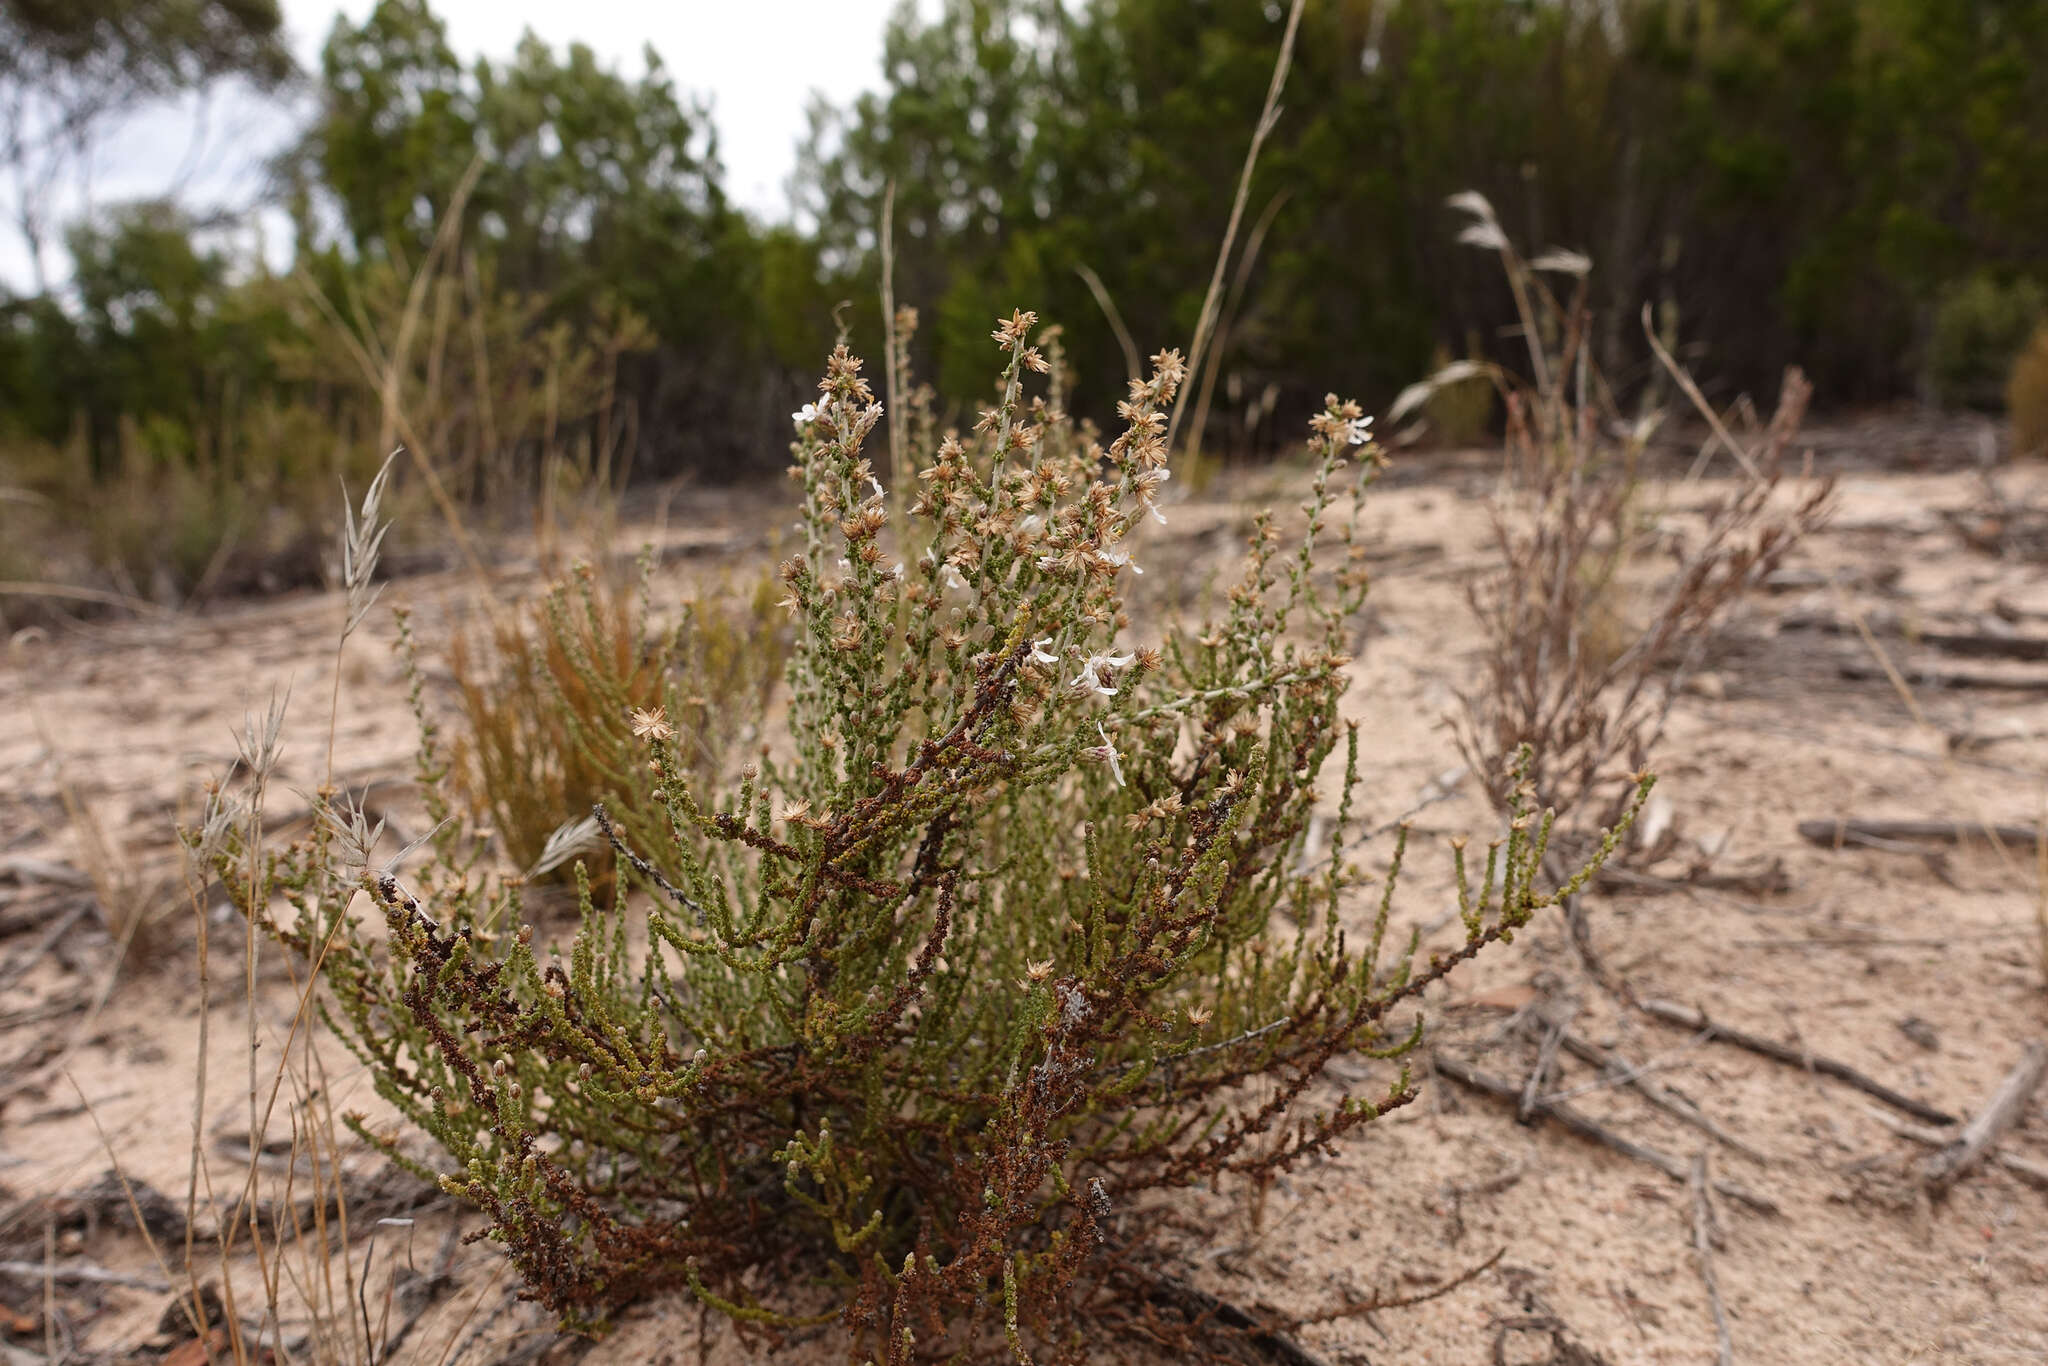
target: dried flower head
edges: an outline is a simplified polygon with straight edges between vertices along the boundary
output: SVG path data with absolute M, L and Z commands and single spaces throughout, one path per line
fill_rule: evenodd
M 673 726 L 667 719 L 663 708 L 658 707 L 651 709 L 634 708 L 630 714 L 629 723 L 633 735 L 638 738 L 665 741 L 673 738 L 675 731 Z

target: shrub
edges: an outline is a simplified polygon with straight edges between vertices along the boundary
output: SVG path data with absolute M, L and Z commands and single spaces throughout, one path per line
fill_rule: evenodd
M 2001 385 L 2031 335 L 2048 315 L 2048 297 L 2037 283 L 2023 278 L 2006 284 L 1980 272 L 1948 288 L 1937 305 L 1926 357 L 1930 393 L 1943 406 L 1996 409 L 2001 397 Z
M 678 730 L 678 763 L 700 790 L 730 778 L 735 744 L 748 737 L 734 718 L 759 716 L 787 657 L 789 632 L 773 611 L 774 586 L 768 581 L 737 605 L 712 595 L 687 601 L 673 626 L 657 631 L 649 607 L 651 565 L 643 564 L 636 585 L 581 564 L 521 616 L 500 616 L 491 627 L 488 653 L 458 633 L 451 642 L 448 659 L 459 697 L 462 725 L 451 747 L 452 778 L 469 816 L 490 824 L 508 861 L 535 877 L 565 878 L 571 857 L 592 851 L 589 816 L 563 830 L 562 821 L 603 802 L 630 839 L 647 846 L 665 834 L 666 824 L 642 743 L 631 733 L 631 714 L 662 712 Z M 609 885 L 609 872 L 600 870 L 598 890 Z
M 1706 454 L 1724 444 L 1741 469 L 1731 490 L 1699 511 L 1696 534 L 1672 539 L 1677 561 L 1663 582 L 1637 587 L 1627 572 L 1632 561 L 1654 555 L 1665 539 L 1641 478 L 1641 460 L 1659 415 L 1625 419 L 1590 355 L 1589 259 L 1556 249 L 1526 261 L 1513 246 L 1483 196 L 1466 192 L 1450 202 L 1472 218 L 1459 240 L 1498 254 L 1522 316 L 1529 353 L 1528 378 L 1486 366 L 1504 396 L 1508 423 L 1502 475 L 1489 506 L 1498 567 L 1472 584 L 1469 601 L 1487 640 L 1478 677 L 1462 690 L 1453 728 L 1461 749 L 1478 773 L 1501 775 L 1515 762 L 1538 803 L 1558 814 L 1563 847 L 1582 854 L 1629 808 L 1679 687 L 1735 601 L 1827 515 L 1832 483 L 1810 480 L 1788 500 L 1780 498 L 1785 453 L 1796 434 L 1811 389 L 1797 371 L 1787 372 L 1776 412 L 1766 428 L 1744 444 L 1701 405 L 1714 430 Z M 1440 390 L 1448 374 L 1463 380 L 1473 367 L 1462 362 L 1409 389 L 1394 406 L 1396 416 Z M 1505 818 L 1515 815 L 1518 782 L 1501 780 L 1489 793 Z M 1574 282 L 1563 302 L 1543 283 L 1545 274 Z M 1673 365 L 1674 378 L 1697 400 L 1697 388 Z
M 520 885 L 458 865 L 451 837 L 414 874 L 369 867 L 370 832 L 346 811 L 277 862 L 272 885 L 296 915 L 272 920 L 269 897 L 242 893 L 243 909 L 325 968 L 333 1024 L 367 1065 L 381 1095 L 443 1154 L 423 1161 L 358 1116 L 357 1132 L 482 1211 L 536 1300 L 589 1329 L 631 1296 L 680 1285 L 751 1332 L 838 1320 L 858 1350 L 898 1363 L 946 1352 L 1089 1359 L 1135 1297 L 1094 1293 L 1138 1276 L 1138 1242 L 1112 1238 L 1109 1217 L 1176 1188 L 1238 1176 L 1256 1188 L 1417 1094 L 1405 1065 L 1363 1094 L 1332 1098 L 1323 1065 L 1345 1050 L 1398 1061 L 1418 1043 L 1422 992 L 1585 882 L 1617 833 L 1561 888 L 1538 885 L 1551 824 L 1520 805 L 1475 891 L 1457 854 L 1464 940 L 1428 958 L 1386 936 L 1405 835 L 1377 876 L 1355 866 L 1359 728 L 1337 710 L 1348 679 L 1341 639 L 1366 590 L 1355 514 L 1378 460 L 1359 409 L 1332 397 L 1310 423 L 1317 471 L 1298 543 L 1262 514 L 1226 613 L 1144 649 L 1124 643 L 1130 534 L 1157 511 L 1166 410 L 1185 374 L 1178 353 L 1160 353 L 1121 406 L 1125 429 L 1104 449 L 1024 383 L 1044 362 L 1020 313 L 994 334 L 1006 358 L 999 405 L 918 462 L 916 503 L 895 519 L 863 448 L 883 412 L 843 344 L 832 356 L 819 401 L 797 415 L 803 549 L 780 569 L 797 632 L 788 670 L 786 731 L 730 790 L 691 781 L 675 718 L 658 709 L 632 712 L 667 831 L 642 845 L 602 810 L 594 813 L 646 898 L 581 896 L 581 924 L 565 955 L 520 923 Z M 1326 843 L 1306 858 L 1309 823 L 1327 765 L 1340 764 Z M 201 843 L 233 868 L 237 819 L 221 817 Z M 1315 569 L 1334 541 L 1349 553 L 1334 578 Z
M 2006 386 L 2006 404 L 2012 433 L 2012 454 L 2016 457 L 2048 454 L 2048 322 L 2044 322 L 2034 333 L 2028 344 L 2015 360 Z
M 1453 379 L 1437 385 L 1422 405 L 1422 416 L 1427 422 L 1430 437 L 1439 444 L 1453 448 L 1468 448 L 1487 442 L 1497 406 L 1496 390 L 1485 372 L 1475 362 L 1466 362 L 1471 372 L 1461 379 Z M 1449 372 L 1455 363 L 1447 349 L 1439 347 L 1434 358 L 1435 372 L 1440 375 Z M 1468 354 L 1477 355 L 1479 350 L 1476 336 L 1468 344 Z

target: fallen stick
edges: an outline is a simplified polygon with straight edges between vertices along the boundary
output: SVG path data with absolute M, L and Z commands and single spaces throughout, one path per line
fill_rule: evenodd
M 1733 1366 L 1732 1338 L 1713 1263 L 1713 1250 L 1716 1239 L 1715 1221 L 1708 1191 L 1709 1181 L 1707 1153 L 1703 1150 L 1695 1158 L 1688 1176 L 1693 1200 L 1693 1242 L 1702 1278 L 1706 1287 L 1716 1331 L 1718 1366 Z
M 2048 1044 L 2036 1039 L 2024 1045 L 2020 1059 L 2006 1075 L 1985 1105 L 1965 1126 L 1955 1140 L 1929 1158 L 1923 1166 L 1923 1176 L 1932 1194 L 1939 1198 L 1962 1176 L 1979 1163 L 2003 1134 L 2017 1123 L 2048 1073 Z
M 1535 1111 L 1551 1118 L 1570 1131 L 1601 1144 L 1625 1156 L 1654 1167 L 1681 1184 L 1689 1180 L 1688 1164 L 1658 1149 L 1619 1135 L 1563 1101 L 1539 1099 Z M 1459 1060 L 1435 1052 L 1430 1057 L 1435 1070 L 1467 1087 L 1512 1103 L 1519 1103 L 1522 1089 L 1517 1083 L 1493 1076 Z M 1775 1214 L 1780 1210 L 1775 1202 L 1734 1182 L 1718 1179 L 1712 1183 L 1715 1191 L 1764 1213 Z
M 1902 669 L 1901 673 L 1910 681 L 1926 688 L 1939 688 L 2025 692 L 2048 692 L 2048 678 L 1950 670 Z M 1838 665 L 1838 676 L 1851 681 L 1890 681 L 1891 675 L 1879 667 L 1858 662 L 1846 662 Z
M 1518 1105 L 1517 1121 L 1527 1124 L 1531 1119 L 1548 1086 L 1548 1079 L 1553 1073 L 1560 1044 L 1578 1010 L 1577 1002 L 1566 1002 L 1552 1011 L 1538 1011 L 1537 1018 L 1542 1024 L 1536 1061 L 1526 1081 Z
M 1927 631 L 1909 633 L 1895 629 L 1887 630 L 1874 620 L 1870 626 L 1885 634 L 1905 638 L 1912 644 L 1967 658 L 2005 659 L 2032 662 L 2048 661 L 2048 638 L 1971 632 Z M 1830 635 L 1857 635 L 1855 623 L 1830 616 L 1790 614 L 1779 620 L 1779 632 L 1811 632 Z
M 58 1264 L 0 1260 L 0 1274 L 38 1283 L 46 1281 L 70 1284 L 104 1284 L 161 1293 L 172 1288 L 167 1282 L 113 1271 L 86 1263 Z
M 94 908 L 95 903 L 90 896 L 79 899 L 68 911 L 59 914 L 39 939 L 22 957 L 0 966 L 0 986 L 9 986 L 25 975 L 45 956 L 54 949 L 64 936 Z
M 69 865 L 20 855 L 0 856 L 0 880 L 11 880 L 22 884 L 41 883 L 76 889 L 86 889 L 92 885 L 90 877 L 82 871 Z
M 1772 1161 L 1769 1156 L 1730 1133 L 1694 1104 L 1648 1077 L 1649 1064 L 1630 1066 L 1609 1052 L 1568 1029 L 1562 1036 L 1561 1042 L 1567 1051 L 1600 1069 L 1607 1080 L 1616 1086 L 1628 1086 L 1652 1104 L 1754 1161 L 1767 1165 Z
M 1845 818 L 1832 820 L 1808 820 L 1797 823 L 1799 837 L 1814 845 L 1831 849 L 1853 844 L 1875 844 L 1880 847 L 1902 843 L 1929 843 L 1953 845 L 1974 841 L 2031 847 L 2041 838 L 2036 827 L 2013 824 L 1987 825 L 1965 821 L 1895 820 Z
M 0 1012 L 0 1032 L 30 1024 L 63 1017 L 86 1009 L 90 1003 L 88 994 L 76 994 L 17 1011 Z M 1 1074 L 7 1069 L 0 1069 Z
M 1836 1078 L 1914 1117 L 1939 1125 L 1955 1125 L 1957 1118 L 1924 1102 L 1903 1095 L 1843 1062 L 1728 1027 L 1709 1020 L 1703 1012 L 1668 1001 L 1654 1000 L 1641 1002 L 1642 1010 L 1656 1019 L 1688 1029 L 1706 1032 L 1712 1040 L 1728 1043 L 1784 1063 Z
M 1939 1148 L 1946 1147 L 1952 1140 L 1947 1131 L 1919 1125 L 1899 1118 L 1874 1106 L 1864 1106 L 1865 1111 L 1875 1120 L 1899 1135 L 1924 1145 Z M 2048 1164 L 2039 1163 L 2002 1151 L 1993 1151 L 1988 1158 L 2029 1184 L 2048 1191 Z

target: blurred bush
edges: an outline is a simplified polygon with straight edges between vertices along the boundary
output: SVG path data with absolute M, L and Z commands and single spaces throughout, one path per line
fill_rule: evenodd
M 2048 455 L 2048 323 L 2043 323 L 2035 331 L 2024 349 L 2015 360 L 2007 384 L 2005 398 L 2011 426 L 2012 452 L 2015 457 Z
M 1944 407 L 1997 409 L 2005 398 L 2006 382 L 2021 351 L 2048 314 L 2048 293 L 2030 279 L 2002 282 L 1987 273 L 1977 273 L 1945 290 L 1936 308 L 1928 353 L 1928 385 L 1931 396 Z

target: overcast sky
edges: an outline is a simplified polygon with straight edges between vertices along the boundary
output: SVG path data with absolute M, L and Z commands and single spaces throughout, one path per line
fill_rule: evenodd
M 459 58 L 506 58 L 528 28 L 558 50 L 578 40 L 631 77 L 642 71 L 641 49 L 652 44 L 681 90 L 702 94 L 711 100 L 730 195 L 738 204 L 766 218 L 786 213 L 785 189 L 813 90 L 838 104 L 880 84 L 881 29 L 898 0 L 490 0 L 433 0 Z M 85 185 L 56 207 L 59 220 L 74 216 L 87 194 L 96 205 L 175 192 L 206 206 L 245 203 L 255 192 L 259 167 L 290 137 L 294 125 L 275 108 L 229 91 L 203 103 L 151 109 L 105 140 Z M 308 72 L 317 71 L 320 49 L 339 11 L 360 22 L 375 0 L 281 0 L 293 49 Z M 0 229 L 0 281 L 19 289 L 28 287 L 30 275 L 25 244 L 11 226 Z M 13 222 L 13 188 L 0 183 L 0 221 Z M 268 248 L 275 258 L 285 244 L 272 239 Z M 275 236 L 281 224 L 274 219 L 265 228 Z M 62 261 L 45 257 L 54 274 Z

